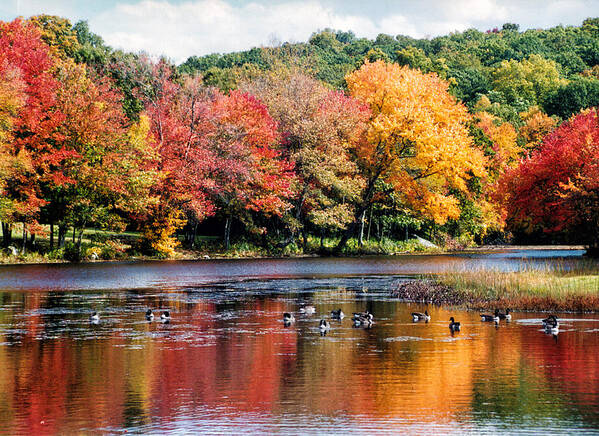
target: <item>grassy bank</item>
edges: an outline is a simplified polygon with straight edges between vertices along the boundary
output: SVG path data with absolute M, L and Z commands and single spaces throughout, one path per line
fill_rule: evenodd
M 531 267 L 519 272 L 481 271 L 473 271 L 451 272 L 427 277 L 420 281 L 400 285 L 394 292 L 396 296 L 408 300 L 462 306 L 474 309 L 489 309 L 510 307 L 515 310 L 534 311 L 599 312 L 599 273 L 597 261 L 588 260 L 569 267 L 562 263 L 538 270 Z
M 68 231 L 65 247 L 51 249 L 48 236 L 37 236 L 33 244 L 29 242 L 24 253 L 22 249 L 22 231 L 19 225 L 15 227 L 12 246 L 17 250 L 16 256 L 9 250 L 0 250 L 0 263 L 8 264 L 21 263 L 50 263 L 74 261 L 131 260 L 162 259 L 158 256 L 149 256 L 139 252 L 136 247 L 141 235 L 137 232 L 125 232 L 119 233 L 90 229 L 86 229 L 83 235 L 80 253 L 72 237 L 72 230 Z M 226 250 L 220 237 L 214 236 L 197 236 L 194 249 L 185 248 L 182 244 L 176 249 L 173 259 L 222 258 L 298 257 L 331 254 L 339 239 L 329 238 L 322 239 L 312 236 L 308 237 L 305 245 L 300 241 L 281 247 L 264 247 L 242 240 L 235 242 Z M 341 255 L 349 256 L 368 255 L 388 255 L 408 253 L 439 252 L 443 250 L 424 247 L 416 240 L 400 241 L 387 238 L 366 240 L 361 246 L 356 239 L 350 239 Z

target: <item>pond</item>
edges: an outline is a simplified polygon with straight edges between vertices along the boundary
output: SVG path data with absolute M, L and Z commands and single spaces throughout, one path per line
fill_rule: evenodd
M 147 432 L 156 434 L 209 433 L 417 433 L 477 432 L 558 434 L 599 430 L 599 315 L 562 314 L 559 334 L 546 334 L 541 325 L 542 313 L 515 313 L 512 322 L 482 323 L 478 313 L 399 302 L 389 296 L 389 289 L 412 275 L 449 269 L 495 268 L 510 271 L 555 263 L 561 265 L 579 261 L 582 251 L 524 251 L 482 254 L 357 258 L 125 263 L 13 266 L 0 267 L 0 434 L 46 434 Z M 350 313 L 366 309 L 375 315 L 371 328 L 354 327 Z M 410 312 L 428 309 L 431 321 L 413 323 Z M 448 325 L 450 315 L 462 323 L 462 331 L 451 334 Z M 340 321 L 330 319 L 331 310 L 340 308 L 350 316 Z M 286 328 L 282 320 L 283 312 L 293 312 L 297 321 Z M 331 320 L 330 330 L 321 333 L 317 325 L 322 317 Z M 171 315 L 170 323 L 161 322 L 159 315 L 167 309 Z M 309 304 L 317 311 L 309 316 L 298 310 Z M 150 307 L 157 316 L 149 322 L 144 315 Z M 98 323 L 89 322 L 92 310 L 100 314 Z

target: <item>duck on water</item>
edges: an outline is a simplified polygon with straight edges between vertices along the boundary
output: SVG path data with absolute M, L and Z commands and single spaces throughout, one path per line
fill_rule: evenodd
M 153 320 L 155 316 L 154 315 L 151 309 L 148 309 L 145 314 L 145 316 L 146 320 L 151 321 Z
M 412 315 L 413 322 L 417 322 L 423 320 L 426 322 L 430 321 L 430 315 L 429 315 L 427 310 L 426 309 L 424 313 L 416 312 L 414 312 L 410 315 Z
M 95 324 L 99 323 L 100 318 L 98 313 L 95 311 L 89 316 L 90 323 Z
M 452 332 L 456 331 L 460 331 L 461 326 L 460 323 L 455 321 L 454 317 L 450 317 L 450 322 L 449 327 Z
M 507 321 L 510 321 L 512 317 L 510 308 L 507 308 L 505 313 L 501 312 L 498 312 L 498 315 L 500 319 L 503 319 Z
M 304 306 L 299 309 L 299 312 L 306 315 L 311 315 L 315 314 L 316 310 L 314 306 L 308 305 L 309 306 Z
M 294 323 L 295 322 L 295 318 L 293 314 L 291 313 L 287 313 L 287 312 L 283 314 L 283 321 L 285 326 L 288 326 Z
M 345 317 L 345 315 L 342 310 L 342 309 L 339 308 L 339 309 L 331 311 L 331 317 L 332 319 L 341 320 Z
M 558 319 L 555 315 L 551 315 L 547 318 L 542 320 L 542 322 L 546 331 L 551 332 L 557 332 L 559 329 L 559 323 Z
M 492 322 L 499 323 L 500 318 L 499 313 L 499 309 L 495 309 L 495 311 L 493 315 L 489 314 L 482 314 L 480 315 L 482 323 L 483 322 Z
M 353 313 L 353 317 L 354 325 L 357 326 L 362 326 L 369 327 L 372 325 L 373 321 L 373 314 L 368 311 L 363 312 Z

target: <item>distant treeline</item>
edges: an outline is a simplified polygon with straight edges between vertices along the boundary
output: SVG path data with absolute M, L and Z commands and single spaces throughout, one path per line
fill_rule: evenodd
M 213 54 L 200 57 L 192 56 L 178 68 L 183 73 L 202 73 L 205 83 L 226 90 L 236 88 L 240 72 L 250 66 L 267 69 L 272 65 L 272 57 L 288 62 L 296 62 L 300 58 L 316 78 L 336 88 L 346 88 L 345 76 L 360 66 L 365 58 L 371 61 L 382 60 L 419 69 L 424 73 L 433 72 L 450 83 L 450 92 L 472 109 L 483 94 L 491 101 L 502 105 L 501 117 L 509 121 L 518 121 L 517 114 L 533 105 L 540 105 L 547 114 L 566 118 L 583 108 L 595 106 L 599 103 L 599 26 L 599 18 L 588 18 L 579 26 L 560 26 L 548 29 L 533 29 L 520 32 L 517 24 L 510 23 L 483 32 L 473 29 L 431 39 L 416 39 L 408 36 L 380 34 L 375 40 L 356 37 L 353 32 L 336 31 L 328 29 L 314 34 L 307 43 L 284 43 L 279 47 L 262 49 L 256 48 L 247 51 L 225 54 Z

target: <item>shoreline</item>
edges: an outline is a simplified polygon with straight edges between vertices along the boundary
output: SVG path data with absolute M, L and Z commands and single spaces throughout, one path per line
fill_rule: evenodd
M 506 252 L 527 250 L 542 251 L 565 250 L 574 251 L 585 250 L 585 246 L 577 245 L 512 245 L 488 246 L 471 247 L 460 250 L 445 250 L 439 249 L 420 251 L 407 251 L 391 253 L 344 253 L 339 255 L 312 253 L 304 253 L 280 255 L 261 255 L 254 253 L 246 255 L 240 254 L 227 254 L 215 252 L 194 252 L 187 250 L 177 252 L 177 256 L 170 258 L 164 258 L 149 256 L 136 256 L 108 259 L 86 259 L 76 262 L 60 259 L 49 259 L 40 254 L 33 260 L 26 258 L 21 260 L 17 257 L 6 255 L 0 258 L 0 266 L 21 265 L 60 264 L 89 264 L 109 262 L 121 262 L 174 261 L 226 260 L 233 259 L 278 259 L 344 257 L 379 257 L 412 256 L 452 255 L 473 253 Z

